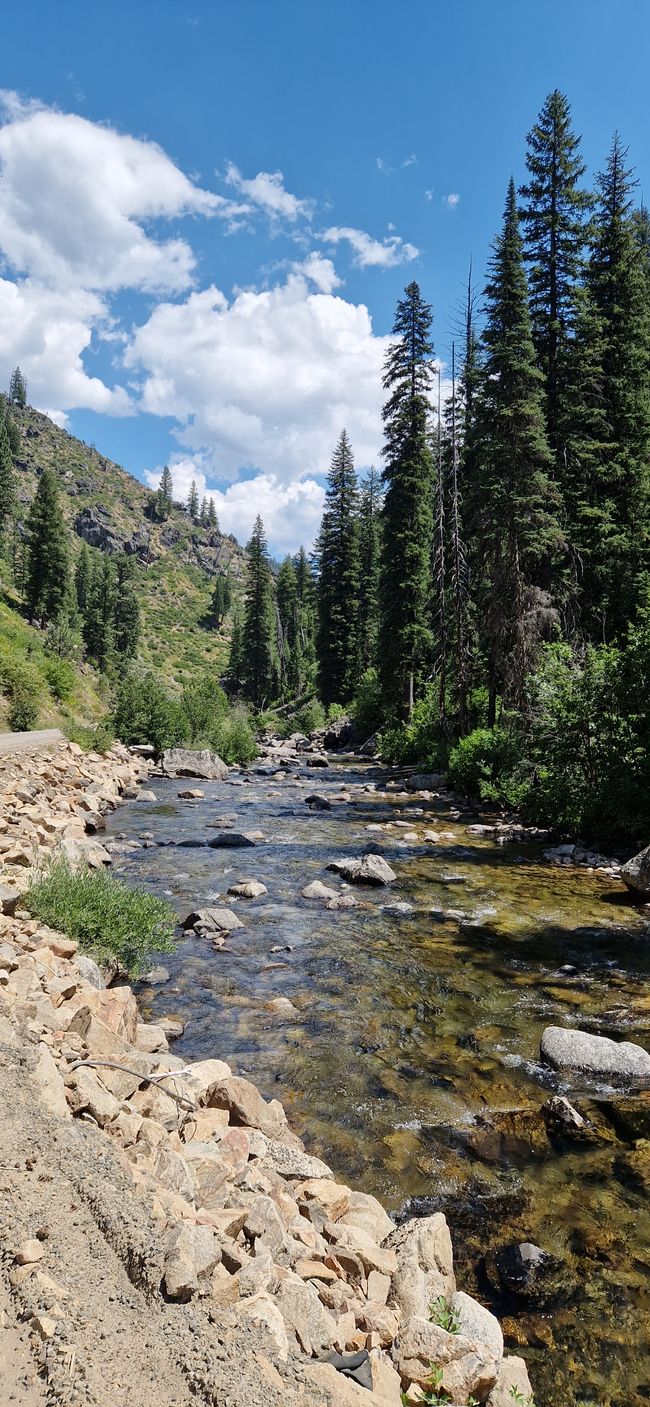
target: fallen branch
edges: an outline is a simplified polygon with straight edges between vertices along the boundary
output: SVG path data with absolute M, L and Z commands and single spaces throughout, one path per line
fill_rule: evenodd
M 150 1074 L 146 1074 L 110 1060 L 89 1059 L 75 1061 L 69 1068 L 69 1074 L 79 1068 L 110 1068 L 130 1075 L 138 1079 L 140 1083 L 158 1084 L 165 1080 L 172 1080 L 180 1076 L 192 1073 L 192 1067 L 188 1066 L 176 1071 L 166 1071 Z M 196 1102 L 178 1094 L 172 1089 L 164 1088 L 164 1092 L 177 1102 L 180 1107 L 190 1112 L 196 1112 L 198 1106 Z

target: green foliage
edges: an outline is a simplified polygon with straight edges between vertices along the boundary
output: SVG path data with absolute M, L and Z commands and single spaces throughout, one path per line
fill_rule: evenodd
M 77 723 L 73 720 L 67 720 L 64 729 L 66 737 L 72 742 L 76 743 L 86 752 L 106 753 L 113 744 L 115 737 L 110 721 L 103 721 L 94 726 L 87 726 Z
M 66 600 L 69 578 L 69 557 L 68 536 L 61 509 L 57 476 L 49 469 L 45 469 L 38 482 L 37 490 L 27 518 L 27 553 L 26 598 L 31 620 L 37 617 L 43 625 L 57 617 Z
M 43 670 L 44 675 L 51 693 L 58 702 L 68 703 L 74 698 L 77 680 L 76 672 L 69 661 L 58 656 L 54 655 L 46 659 Z
M 301 708 L 295 716 L 294 723 L 296 730 L 308 734 L 324 726 L 326 721 L 325 709 L 320 701 L 316 699 L 312 699 Z
M 453 1399 L 442 1386 L 443 1375 L 444 1377 L 443 1369 L 438 1365 L 431 1363 L 430 1367 L 431 1369 L 427 1385 L 423 1399 L 423 1403 L 428 1407 L 445 1407 L 445 1405 L 451 1403 Z
M 526 798 L 529 782 L 523 771 L 523 747 L 521 738 L 517 732 L 496 726 L 491 728 L 478 728 L 457 743 L 449 755 L 448 776 L 451 785 L 464 796 L 510 806 L 518 806 Z
M 364 739 L 367 740 L 376 733 L 384 721 L 385 713 L 380 682 L 377 670 L 369 667 L 362 675 L 358 683 L 352 706 L 352 714 Z
M 509 1394 L 515 1404 L 519 1407 L 536 1407 L 533 1394 L 525 1394 L 515 1385 L 510 1386 Z
M 458 1311 L 450 1307 L 444 1295 L 439 1295 L 429 1308 L 429 1319 L 436 1325 L 451 1334 L 458 1334 L 460 1330 L 460 1320 Z
M 153 953 L 173 952 L 173 934 L 179 920 L 168 902 L 152 895 L 142 888 L 131 888 L 105 871 L 74 871 L 63 861 L 54 862 L 23 898 L 24 905 L 33 916 L 77 941 L 83 950 L 92 954 L 101 962 L 117 961 L 134 977 L 146 967 Z
M 236 705 L 230 712 L 220 717 L 210 732 L 209 740 L 210 744 L 226 763 L 246 765 L 259 755 L 254 731 L 247 710 L 241 705 Z
M 188 723 L 179 701 L 170 695 L 160 680 L 152 672 L 132 670 L 122 679 L 117 688 L 112 723 L 117 737 L 123 742 L 129 744 L 150 744 L 159 752 L 186 742 Z
M 258 709 L 277 694 L 277 681 L 275 651 L 275 619 L 272 576 L 263 524 L 259 514 L 246 550 L 248 562 L 240 667 L 244 696 Z
M 382 728 L 380 738 L 380 749 L 382 760 L 392 765 L 403 765 L 420 763 L 432 768 L 444 765 L 448 750 L 448 742 L 440 720 L 438 698 L 432 686 L 428 686 L 424 695 L 415 706 L 410 721 Z
M 13 371 L 11 376 L 9 392 L 9 400 L 23 409 L 27 405 L 27 383 L 25 378 L 21 372 L 18 365 Z
M 0 653 L 0 689 L 7 697 L 9 701 L 7 720 L 9 727 L 12 731 L 28 731 L 34 728 L 38 718 L 44 692 L 42 676 L 34 663 L 12 651 L 4 650 Z

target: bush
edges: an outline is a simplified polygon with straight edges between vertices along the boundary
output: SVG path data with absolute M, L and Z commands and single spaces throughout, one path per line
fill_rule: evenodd
M 352 709 L 352 715 L 360 730 L 362 737 L 366 740 L 373 736 L 379 729 L 384 721 L 385 712 L 382 701 L 381 689 L 376 669 L 367 669 L 361 677 L 353 702 Z
M 326 723 L 329 724 L 333 723 L 344 716 L 346 711 L 340 703 L 331 703 L 326 710 Z
M 43 689 L 43 679 L 36 667 L 27 660 L 8 652 L 0 655 L 0 688 L 9 700 L 7 719 L 11 731 L 27 731 L 33 728 L 38 719 Z
M 324 726 L 326 721 L 326 717 L 324 708 L 320 701 L 314 698 L 304 705 L 297 713 L 294 720 L 296 729 L 306 734 L 310 733 Z
M 430 685 L 424 696 L 415 707 L 410 721 L 406 724 L 390 726 L 381 730 L 380 749 L 382 760 L 392 765 L 420 764 L 430 770 L 446 765 L 449 744 L 440 724 L 437 697 Z
M 516 733 L 495 727 L 476 729 L 456 744 L 449 755 L 448 778 L 452 786 L 464 796 L 516 807 L 522 804 L 528 793 L 530 783 L 525 774 L 522 738 Z
M 254 759 L 259 754 L 254 732 L 246 709 L 242 706 L 236 706 L 214 727 L 209 739 L 210 744 L 224 761 L 231 765 L 237 763 L 245 765 Z
M 51 693 L 58 702 L 68 702 L 73 698 L 76 685 L 76 677 L 74 669 L 69 661 L 58 656 L 51 656 L 45 660 L 43 672 Z
M 78 942 L 83 951 L 90 953 L 100 962 L 117 961 L 133 976 L 137 976 L 149 963 L 153 953 L 173 952 L 173 934 L 178 922 L 175 912 L 167 902 L 140 888 L 131 888 L 105 871 L 74 871 L 62 860 L 53 863 L 21 900 L 32 915 Z
M 101 753 L 108 752 L 114 741 L 114 733 L 109 720 L 104 720 L 93 727 L 79 724 L 74 720 L 68 720 L 65 726 L 65 733 L 69 741 L 76 743 L 85 751 Z
M 133 671 L 128 674 L 118 687 L 112 722 L 117 737 L 126 744 L 150 744 L 159 752 L 185 742 L 188 735 L 188 722 L 179 702 L 165 688 L 159 679 L 151 672 L 141 673 Z

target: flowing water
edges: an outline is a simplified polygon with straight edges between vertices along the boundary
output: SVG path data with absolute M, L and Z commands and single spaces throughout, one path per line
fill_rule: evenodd
M 235 907 L 245 926 L 231 933 L 220 952 L 198 936 L 183 937 L 174 956 L 163 960 L 172 977 L 163 987 L 141 984 L 140 999 L 148 1018 L 176 1014 L 188 1024 L 174 1051 L 187 1059 L 219 1055 L 285 1105 L 293 1125 L 342 1178 L 356 1182 L 394 1211 L 410 1197 L 445 1211 L 452 1225 L 460 1285 L 489 1303 L 503 1319 L 508 1348 L 526 1355 L 540 1407 L 639 1407 L 650 1402 L 649 1298 L 650 1276 L 649 1141 L 649 1100 L 587 1086 L 566 1088 L 593 1124 L 590 1138 L 579 1143 L 547 1138 L 539 1110 L 549 1093 L 565 1088 L 539 1061 L 539 1036 L 547 1024 L 568 1024 L 649 1044 L 650 923 L 628 903 L 619 882 L 543 862 L 541 845 L 474 835 L 448 798 L 418 799 L 378 770 L 347 762 L 322 773 L 306 769 L 278 776 L 233 774 L 226 783 L 199 783 L 206 799 L 190 804 L 176 795 L 188 783 L 154 779 L 157 803 L 133 803 L 110 820 L 119 872 L 170 898 L 180 914 L 220 901 Z M 557 1281 L 541 1303 L 499 1293 L 486 1277 L 483 1256 L 491 1247 L 530 1240 L 559 1257 Z M 334 858 L 358 853 L 374 841 L 398 875 L 391 889 L 354 889 L 360 907 L 330 912 L 300 894 L 313 878 L 341 888 L 325 866 Z M 211 822 L 226 818 L 239 830 L 262 830 L 265 839 L 249 849 L 207 849 Z M 262 879 L 269 893 L 255 901 L 216 898 L 242 877 Z M 343 788 L 348 796 L 329 811 L 311 811 L 304 800 L 312 791 L 335 797 Z M 288 997 L 296 1011 L 269 1008 L 274 997 Z M 424 829 L 436 830 L 436 843 L 422 843 Z M 409 913 L 390 908 L 407 901 Z

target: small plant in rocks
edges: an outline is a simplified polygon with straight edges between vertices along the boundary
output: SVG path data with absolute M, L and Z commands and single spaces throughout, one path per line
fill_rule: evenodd
M 118 963 L 132 976 L 136 976 L 149 964 L 153 953 L 173 952 L 173 936 L 178 916 L 169 904 L 140 887 L 133 888 L 104 871 L 74 870 L 64 861 L 55 861 L 42 874 L 24 897 L 24 905 L 33 916 L 78 942 L 82 950 L 93 955 L 100 963 Z
M 442 1386 L 443 1370 L 439 1365 L 432 1363 L 429 1380 L 423 1400 L 427 1407 L 443 1407 L 452 1402 L 452 1398 Z
M 525 1394 L 515 1385 L 510 1386 L 510 1396 L 518 1407 L 536 1407 L 535 1401 L 532 1394 Z
M 430 1320 L 437 1326 L 452 1334 L 458 1334 L 460 1330 L 459 1314 L 457 1310 L 450 1307 L 444 1296 L 440 1294 L 429 1308 Z

